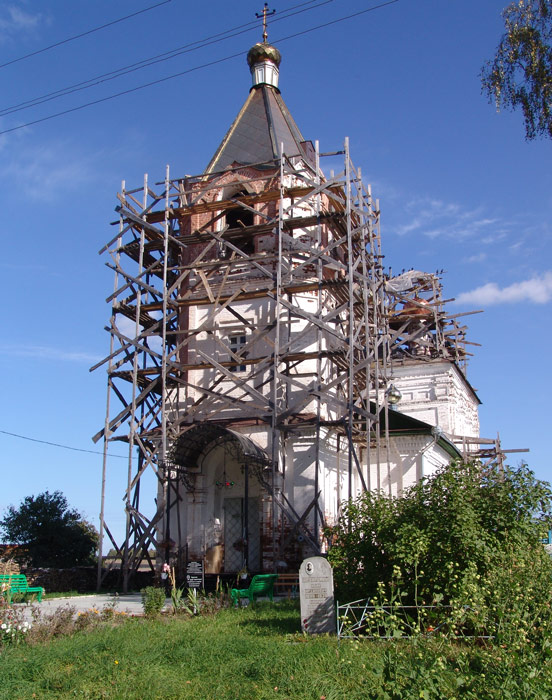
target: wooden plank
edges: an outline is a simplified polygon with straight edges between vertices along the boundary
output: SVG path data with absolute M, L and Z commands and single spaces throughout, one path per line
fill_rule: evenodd
M 110 432 L 114 432 L 131 414 L 131 403 L 129 403 L 124 409 L 117 414 L 109 423 L 108 428 Z M 157 377 L 137 396 L 135 403 L 137 409 L 147 395 L 153 388 L 158 381 Z M 92 439 L 95 444 L 99 439 L 104 436 L 105 429 L 101 429 L 96 435 L 94 435 Z
M 205 353 L 197 348 L 196 352 L 205 359 L 210 361 L 217 370 L 226 376 L 226 378 L 234 383 L 235 387 L 241 389 L 252 397 L 260 400 L 262 405 L 266 405 L 268 402 L 268 398 L 262 395 L 262 394 L 252 387 L 248 386 L 247 379 L 240 378 L 240 380 L 236 381 L 237 379 L 236 375 L 216 361 Z
M 215 297 L 214 297 L 210 286 L 206 276 L 204 272 L 200 269 L 199 270 L 198 268 L 197 273 L 201 280 L 209 298 L 212 304 L 213 303 L 215 302 Z
M 266 190 L 259 194 L 244 196 L 236 199 L 236 201 L 228 200 L 218 200 L 210 202 L 204 202 L 185 207 L 174 208 L 168 212 L 168 219 L 181 218 L 197 214 L 213 212 L 224 210 L 236 209 L 240 207 L 238 200 L 251 206 L 257 204 L 280 200 L 280 189 Z M 303 196 L 309 194 L 313 191 L 314 187 L 297 187 L 284 189 L 285 198 Z M 151 224 L 160 222 L 165 220 L 165 210 L 150 213 L 146 215 L 146 221 Z
M 327 280 L 323 282 L 318 282 L 287 285 L 282 288 L 282 294 L 298 294 L 321 289 L 332 291 L 344 286 L 347 284 L 345 280 Z M 208 297 L 190 297 L 185 299 L 178 299 L 172 302 L 172 305 L 177 308 L 195 305 L 209 305 L 212 303 Z M 249 292 L 244 291 L 239 297 L 233 297 L 238 301 L 258 299 L 268 296 L 268 292 L 274 290 L 274 283 L 262 289 Z M 163 306 L 161 302 L 151 302 L 153 303 L 142 304 L 142 309 L 149 311 L 162 310 Z M 230 298 L 227 296 L 221 296 L 219 300 L 222 304 Z

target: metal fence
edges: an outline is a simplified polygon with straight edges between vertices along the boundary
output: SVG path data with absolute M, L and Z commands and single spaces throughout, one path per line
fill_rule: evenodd
M 458 607 L 447 605 L 374 605 L 373 599 L 362 599 L 343 604 L 337 603 L 337 631 L 338 639 L 380 639 L 384 640 L 439 635 L 464 639 L 490 639 L 494 636 L 488 633 L 486 622 L 481 616 L 478 610 L 467 605 Z

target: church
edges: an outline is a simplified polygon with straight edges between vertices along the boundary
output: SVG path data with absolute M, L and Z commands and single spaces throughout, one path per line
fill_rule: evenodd
M 266 35 L 246 55 L 252 83 L 243 105 L 202 174 L 172 180 L 167 166 L 164 182 L 128 189 L 124 183 L 118 196 L 118 232 L 104 248 L 116 277 L 111 296 L 110 353 L 98 366 L 108 369 L 108 397 L 105 425 L 93 438 L 107 446 L 115 439 L 127 443 L 129 457 L 125 503 L 127 522 L 125 541 L 117 544 L 103 516 L 108 474 L 103 459 L 101 535 L 111 539 L 126 582 L 144 564 L 155 570 L 168 561 L 182 571 L 188 561 L 202 561 L 206 575 L 248 572 L 296 571 L 303 557 L 326 552 L 325 528 L 337 520 L 342 502 L 370 489 L 395 496 L 452 460 L 472 455 L 479 446 L 478 397 L 466 377 L 466 331 L 457 314 L 447 314 L 438 275 L 412 270 L 393 276 L 384 270 L 379 203 L 353 163 L 347 138 L 339 151 L 325 152 L 301 133 L 279 91 L 281 52 L 267 41 Z M 154 473 L 158 491 L 150 499 L 141 487 L 145 473 Z M 324 159 L 340 157 L 341 172 L 324 172 Z

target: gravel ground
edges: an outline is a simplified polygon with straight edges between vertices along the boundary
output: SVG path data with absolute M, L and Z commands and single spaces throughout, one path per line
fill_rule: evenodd
M 17 607 L 23 607 L 25 611 L 25 616 L 30 622 L 32 619 L 31 607 L 36 607 L 44 614 L 50 614 L 61 608 L 69 606 L 75 609 L 75 613 L 82 612 L 92 609 L 100 610 L 106 606 L 111 606 L 116 600 L 114 609 L 120 612 L 125 612 L 132 615 L 143 615 L 143 610 L 141 596 L 138 592 L 128 594 L 120 594 L 116 596 L 112 594 L 99 594 L 61 598 L 44 599 L 41 603 L 36 602 L 29 604 L 22 603 L 17 605 Z M 167 605 L 170 601 L 167 598 Z

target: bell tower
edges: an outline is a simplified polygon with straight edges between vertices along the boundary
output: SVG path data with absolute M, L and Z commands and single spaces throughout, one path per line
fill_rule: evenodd
M 257 571 L 271 571 L 280 566 L 296 567 L 306 553 L 322 551 L 322 527 L 337 516 L 339 500 L 365 486 L 362 465 L 366 457 L 366 428 L 375 420 L 370 408 L 370 353 L 385 355 L 381 333 L 371 332 L 378 307 L 369 304 L 370 293 L 378 294 L 376 279 L 379 273 L 378 212 L 369 192 L 353 184 L 352 165 L 346 166 L 349 182 L 328 182 L 322 173 L 318 148 L 303 137 L 281 96 L 278 84 L 281 55 L 266 39 L 250 48 L 247 58 L 253 81 L 248 97 L 202 175 L 180 181 L 178 204 L 171 213 L 182 247 L 179 254 L 178 327 L 179 388 L 167 396 L 167 471 L 186 475 L 187 489 L 165 522 L 173 542 L 179 525 L 189 557 L 206 557 L 207 572 L 228 572 L 245 567 Z M 354 187 L 361 209 L 354 213 L 350 198 Z M 167 485 L 160 482 L 159 503 Z
M 429 424 L 390 407 L 391 364 L 414 348 L 431 348 L 416 359 L 453 358 L 448 349 L 456 343 L 454 327 L 442 332 L 446 321 L 437 296 L 431 297 L 431 320 L 417 295 L 436 283 L 432 276 L 393 280 L 383 272 L 379 225 L 381 207 L 352 161 L 347 138 L 341 149 L 325 152 L 303 136 L 279 92 L 281 53 L 267 41 L 265 4 L 263 41 L 254 45 L 246 56 L 253 83 L 242 107 L 202 174 L 173 179 L 168 166 L 161 184 L 128 189 L 124 181 L 118 197 L 119 231 L 103 249 L 116 276 L 111 296 L 110 353 L 98 366 L 107 365 L 108 397 L 105 423 L 94 439 L 104 441 L 101 534 L 109 537 L 122 564 L 125 586 L 141 564 L 157 572 L 162 562 L 172 562 L 182 578 L 187 560 L 204 561 L 206 575 L 294 570 L 305 556 L 325 551 L 324 528 L 339 516 L 341 502 L 373 488 L 393 495 L 420 476 L 423 456 L 430 454 L 434 469 L 461 453 Z M 119 547 L 104 519 L 108 445 L 115 439 L 128 443 L 125 500 L 126 528 L 124 543 Z M 321 163 L 329 156 L 343 158 L 339 173 L 325 174 Z M 157 495 L 145 500 L 142 485 L 148 475 L 156 477 Z

